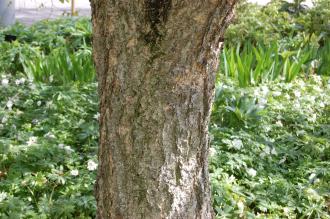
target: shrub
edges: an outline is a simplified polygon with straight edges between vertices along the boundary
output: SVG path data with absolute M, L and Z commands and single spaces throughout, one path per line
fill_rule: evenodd
M 41 82 L 49 82 L 49 80 L 59 83 L 66 83 L 74 81 L 85 82 L 90 82 L 95 80 L 95 73 L 91 53 L 91 24 L 89 19 L 61 19 L 53 21 L 41 21 L 30 27 L 26 27 L 18 23 L 12 27 L 5 29 L 0 32 L 0 42 L 2 42 L 0 46 L 0 72 L 5 72 L 15 74 L 19 72 L 26 74 L 31 79 Z M 11 34 L 17 36 L 17 40 L 13 42 L 4 42 L 4 34 Z

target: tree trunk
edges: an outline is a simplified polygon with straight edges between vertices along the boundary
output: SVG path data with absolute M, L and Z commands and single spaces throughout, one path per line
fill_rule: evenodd
M 96 184 L 97 214 L 98 219 L 143 219 L 182 218 L 187 219 L 202 218 L 213 218 L 211 204 L 208 169 L 208 126 L 219 54 L 223 39 L 224 32 L 232 16 L 232 10 L 236 0 L 92 0 L 93 39 L 94 59 L 98 76 L 100 103 L 100 139 L 98 176 Z
M 11 25 L 15 23 L 15 0 L 0 0 L 0 27 L 5 27 Z

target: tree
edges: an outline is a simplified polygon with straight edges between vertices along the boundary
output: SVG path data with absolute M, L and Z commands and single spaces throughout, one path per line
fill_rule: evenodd
M 96 187 L 98 218 L 152 219 L 165 218 L 212 218 L 208 169 L 208 126 L 214 90 L 215 76 L 219 61 L 219 54 L 223 39 L 224 32 L 232 17 L 232 10 L 236 0 L 92 0 L 93 44 L 95 65 L 98 77 L 100 101 L 100 132 L 99 165 Z
M 0 27 L 3 27 L 11 25 L 15 23 L 15 0 L 1 0 L 0 3 Z

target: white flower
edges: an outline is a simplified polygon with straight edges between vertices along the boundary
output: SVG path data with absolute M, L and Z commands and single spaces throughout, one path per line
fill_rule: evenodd
M 267 155 L 263 152 L 261 152 L 260 155 L 261 158 L 263 158 Z
M 313 114 L 307 118 L 308 121 L 313 123 L 316 122 L 317 117 L 316 114 Z
M 305 86 L 305 82 L 302 80 L 298 80 L 297 83 L 301 88 L 304 88 Z
M 78 176 L 79 175 L 79 171 L 76 169 L 72 170 L 71 169 L 70 174 L 73 176 Z
M 243 146 L 243 144 L 241 140 L 239 139 L 236 139 L 232 140 L 232 145 L 234 148 L 238 150 L 242 148 Z
M 64 150 L 69 153 L 70 153 L 74 151 L 70 146 L 67 146 L 63 144 L 59 144 L 58 146 L 59 148 Z
M 315 86 L 313 87 L 314 91 L 315 91 L 319 93 L 323 92 L 323 91 L 319 86 Z
M 5 78 L 1 80 L 2 87 L 3 86 L 5 87 L 8 86 L 9 82 L 9 80 Z
M 61 149 L 64 149 L 65 144 L 64 146 L 64 144 L 60 144 L 57 146 Z
M 13 105 L 14 105 L 13 101 L 11 100 L 9 100 L 6 104 L 7 108 L 11 110 Z
M 253 95 L 256 97 L 259 97 L 260 95 L 260 91 L 256 89 L 253 91 Z
M 301 106 L 299 102 L 300 101 L 295 101 L 293 105 L 294 108 L 299 109 Z
M 28 146 L 30 146 L 37 143 L 37 137 L 33 136 L 31 137 L 30 137 L 27 143 Z
M 303 130 L 298 130 L 297 132 L 296 130 L 296 135 L 299 136 L 301 136 L 305 134 L 305 131 Z
M 320 201 L 321 197 L 314 189 L 310 188 L 309 187 L 306 191 L 307 194 L 309 199 L 318 201 L 319 199 Z
M 314 68 L 314 69 L 318 67 L 319 63 L 318 60 L 315 59 L 310 63 L 312 68 Z
M 25 83 L 25 79 L 23 78 L 19 79 L 16 79 L 15 82 L 16 85 L 20 85 Z
M 271 126 L 267 125 L 266 125 L 264 126 L 263 127 L 264 131 L 267 132 L 271 131 Z
M 271 154 L 276 155 L 277 155 L 277 152 L 275 148 L 273 147 L 271 151 Z
M 3 117 L 1 121 L 2 125 L 3 124 L 7 123 L 8 119 L 7 117 Z
M 214 157 L 217 153 L 217 152 L 214 148 L 210 148 L 209 151 L 210 157 Z
M 258 101 L 260 105 L 264 105 L 267 104 L 267 99 L 263 98 L 259 98 Z
M 47 133 L 43 136 L 45 137 L 55 139 L 56 138 L 55 135 L 50 132 Z
M 311 74 L 311 76 L 315 82 L 319 84 L 320 83 L 322 82 L 322 78 L 318 75 L 313 74 L 312 76 Z
M 93 116 L 94 119 L 99 120 L 100 116 L 100 113 L 99 112 Z
M 24 84 L 26 80 L 25 78 L 21 78 L 20 81 L 21 84 Z
M 286 108 L 280 103 L 279 103 L 275 105 L 274 108 L 280 110 L 282 110 Z
M 97 169 L 97 165 L 94 161 L 90 160 L 89 160 L 87 164 L 87 169 L 90 171 L 96 170 Z
M 326 105 L 322 102 L 320 102 L 319 105 L 320 108 L 324 108 L 325 106 Z
M 296 90 L 293 92 L 295 96 L 296 97 L 298 98 L 301 97 L 301 94 L 299 90 Z
M 237 202 L 237 206 L 239 211 L 240 216 L 242 216 L 244 211 L 244 204 L 241 200 Z
M 303 99 L 308 102 L 311 102 L 313 104 L 315 101 L 316 97 L 314 96 L 310 96 L 308 95 L 303 98 Z
M 281 121 L 280 120 L 276 122 L 275 125 L 279 127 L 283 127 L 283 125 Z
M 249 174 L 251 177 L 255 177 L 257 173 L 257 171 L 255 169 L 251 168 L 247 169 L 248 176 Z
M 30 83 L 30 88 L 31 90 L 35 90 L 36 89 L 36 85 L 32 83 L 31 85 Z
M 314 179 L 316 176 L 315 172 L 314 174 L 313 172 L 309 177 L 309 181 L 315 180 Z
M 291 89 L 293 85 L 290 83 L 285 83 L 284 82 L 283 87 L 285 90 L 290 90 Z
M 268 86 L 263 85 L 262 87 L 261 85 L 261 90 L 266 93 L 270 92 L 269 91 L 269 90 Z
M 53 106 L 53 101 L 50 101 L 46 102 L 47 109 L 48 108 L 49 108 Z
M 38 107 L 41 106 L 42 102 L 41 101 L 37 101 L 37 105 Z
M 286 156 L 284 156 L 279 162 L 279 164 L 281 164 L 285 162 L 286 160 Z
M 74 150 L 69 146 L 64 146 L 64 150 L 69 153 L 73 152 Z
M 52 83 L 54 79 L 53 75 L 52 74 L 49 78 L 49 82 Z
M 0 202 L 1 202 L 7 198 L 7 193 L 5 192 L 0 192 Z
M 271 150 L 269 146 L 268 146 L 264 149 L 264 153 L 269 155 L 271 152 Z
M 274 98 L 275 97 L 281 96 L 282 93 L 279 91 L 274 91 L 273 94 Z
M 224 84 L 222 86 L 223 89 L 228 89 L 230 87 Z
M 284 214 L 288 216 L 290 212 L 290 209 L 288 207 L 284 207 L 283 210 Z
M 269 88 L 266 86 L 261 86 L 260 90 L 261 94 L 263 97 L 267 96 L 267 95 L 269 92 Z
M 228 184 L 231 184 L 235 182 L 235 178 L 232 174 L 228 179 L 227 183 L 228 181 Z
M 284 81 L 285 81 L 285 77 L 282 75 L 279 77 L 280 81 Z M 281 82 L 281 83 L 282 83 L 283 82 Z

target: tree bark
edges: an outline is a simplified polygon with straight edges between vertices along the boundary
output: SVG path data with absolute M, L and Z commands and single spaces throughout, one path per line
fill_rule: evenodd
M 141 219 L 182 218 L 186 219 L 201 218 L 213 218 L 211 204 L 208 169 L 208 126 L 219 54 L 225 30 L 232 16 L 232 10 L 236 0 L 92 0 L 93 39 L 94 59 L 98 76 L 100 103 L 100 132 L 99 165 L 96 187 L 97 215 L 98 219 Z

